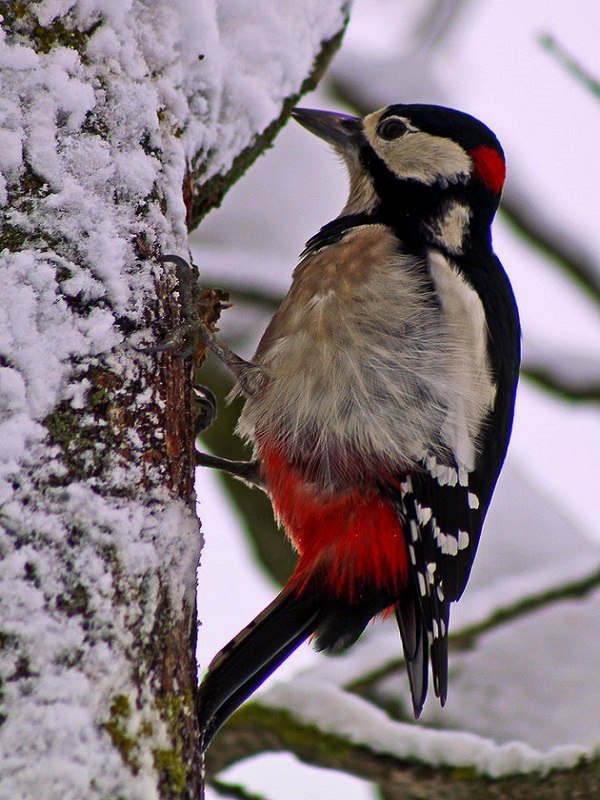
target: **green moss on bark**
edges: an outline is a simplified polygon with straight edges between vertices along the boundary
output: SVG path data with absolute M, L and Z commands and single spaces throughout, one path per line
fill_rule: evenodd
M 130 700 L 126 695 L 120 694 L 115 696 L 111 704 L 109 719 L 102 726 L 110 736 L 113 744 L 120 754 L 123 761 L 129 768 L 133 774 L 137 774 L 139 770 L 139 745 L 137 736 L 132 735 L 129 730 L 129 725 L 132 714 Z
M 155 749 L 153 752 L 154 764 L 156 769 L 159 774 L 159 778 L 162 795 L 166 798 L 177 798 L 184 792 L 187 782 L 188 769 L 184 762 L 180 752 L 175 750 Z
M 31 40 L 37 52 L 45 54 L 57 47 L 68 47 L 84 55 L 88 40 L 101 23 L 100 19 L 87 29 L 82 29 L 78 27 L 73 16 L 68 14 L 62 17 L 58 17 L 48 25 L 41 25 L 35 13 L 35 3 L 16 0 L 12 2 L 0 2 L 0 14 L 3 18 L 3 27 L 12 33 L 13 37 L 25 37 Z

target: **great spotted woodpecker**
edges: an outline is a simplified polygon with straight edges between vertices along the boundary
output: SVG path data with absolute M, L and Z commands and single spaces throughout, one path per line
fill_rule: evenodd
M 298 122 L 333 146 L 347 164 L 350 182 L 349 197 L 342 213 L 308 241 L 286 297 L 265 331 L 252 362 L 244 362 L 205 328 L 202 339 L 231 367 L 246 398 L 238 429 L 254 446 L 256 461 L 239 464 L 199 453 L 199 463 L 226 469 L 244 480 L 262 486 L 271 499 L 275 514 L 299 555 L 295 572 L 278 597 L 216 656 L 199 691 L 199 714 L 205 748 L 220 725 L 302 641 L 312 636 L 318 649 L 336 653 L 354 643 L 372 617 L 393 609 L 398 623 L 409 677 L 414 713 L 418 718 L 426 698 L 430 662 L 434 689 L 443 705 L 448 690 L 447 643 L 450 603 L 460 598 L 469 577 L 484 520 L 509 441 L 520 356 L 520 334 L 517 308 L 506 274 L 492 250 L 490 229 L 505 178 L 504 152 L 494 134 L 476 118 L 452 109 L 425 105 L 393 105 L 360 118 L 324 111 L 297 109 L 292 114 Z

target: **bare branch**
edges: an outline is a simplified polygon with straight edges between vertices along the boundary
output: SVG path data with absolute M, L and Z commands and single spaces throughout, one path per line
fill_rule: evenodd
M 524 365 L 521 371 L 523 375 L 536 385 L 566 401 L 573 402 L 595 403 L 600 402 L 600 376 L 594 379 L 587 380 L 580 378 L 576 381 L 571 380 L 554 369 L 542 364 L 529 363 Z
M 231 784 L 221 781 L 215 780 L 210 784 L 216 793 L 225 798 L 231 798 L 234 800 L 264 800 L 264 796 L 248 792 L 243 786 Z
M 596 303 L 600 304 L 600 267 L 587 251 L 573 241 L 573 237 L 558 227 L 554 221 L 542 216 L 538 206 L 533 199 L 527 198 L 520 191 L 508 191 L 504 194 L 500 209 L 501 215 L 515 231 L 520 236 L 531 246 L 540 252 L 576 282 Z
M 578 63 L 574 57 L 568 53 L 566 49 L 550 34 L 542 34 L 539 38 L 540 44 L 574 77 L 583 85 L 600 99 L 600 82 L 588 71 Z
M 471 0 L 435 0 L 430 5 L 417 25 L 414 36 L 415 42 L 414 49 L 426 53 L 431 51 L 453 32 L 460 20 L 461 16 L 465 11 Z

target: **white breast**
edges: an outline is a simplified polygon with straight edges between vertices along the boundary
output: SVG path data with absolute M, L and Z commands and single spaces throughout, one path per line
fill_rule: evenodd
M 396 238 L 383 226 L 356 228 L 339 242 L 308 258 L 297 269 L 291 291 L 266 333 L 256 358 L 272 377 L 264 392 L 247 400 L 239 425 L 240 433 L 252 439 L 258 429 L 266 436 L 274 436 L 291 453 L 300 455 L 308 443 L 322 442 L 326 454 L 330 438 L 373 461 L 400 466 L 459 447 L 466 466 L 473 457 L 475 439 L 485 412 L 493 398 L 486 362 L 483 310 L 477 296 L 441 257 L 432 256 L 431 267 L 435 290 L 446 295 L 441 307 L 434 302 L 422 266 L 412 257 L 398 254 Z M 349 259 L 356 268 L 348 269 Z
M 477 438 L 484 417 L 493 407 L 496 391 L 491 374 L 487 353 L 487 328 L 484 309 L 478 294 L 469 284 L 456 267 L 439 252 L 431 252 L 429 260 L 431 275 L 441 306 L 446 341 L 454 348 L 452 378 L 454 389 L 449 395 L 449 406 L 442 432 L 445 439 L 455 454 L 459 465 L 470 471 L 474 468 Z

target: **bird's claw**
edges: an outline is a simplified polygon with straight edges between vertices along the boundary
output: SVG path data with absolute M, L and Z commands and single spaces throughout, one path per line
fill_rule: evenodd
M 180 256 L 169 254 L 160 257 L 159 262 L 163 264 L 174 263 L 178 288 L 182 321 L 169 338 L 156 344 L 134 348 L 139 352 L 147 354 L 155 354 L 165 352 L 171 352 L 183 358 L 188 358 L 195 354 L 199 346 L 208 347 L 212 335 L 206 325 L 200 317 L 200 310 L 202 294 L 198 279 L 197 269 L 189 264 Z
M 182 258 L 174 255 L 165 255 L 159 260 L 163 263 L 175 263 L 180 293 L 181 314 L 183 321 L 168 340 L 157 344 L 142 348 L 136 348 L 141 352 L 153 354 L 171 350 L 181 357 L 198 356 L 196 363 L 202 360 L 204 354 L 197 351 L 201 348 L 209 349 L 228 367 L 239 383 L 243 393 L 247 396 L 263 389 L 269 379 L 262 367 L 241 358 L 213 333 L 202 318 L 205 310 L 213 309 L 212 318 L 216 321 L 219 313 L 214 313 L 216 307 L 219 311 L 227 305 L 223 301 L 223 293 L 218 290 L 209 290 L 201 293 L 197 278 L 197 271 Z
M 216 418 L 217 414 L 217 401 L 212 391 L 207 387 L 203 385 L 196 385 L 193 387 L 194 397 L 194 404 L 195 434 L 198 435 L 210 427 Z

